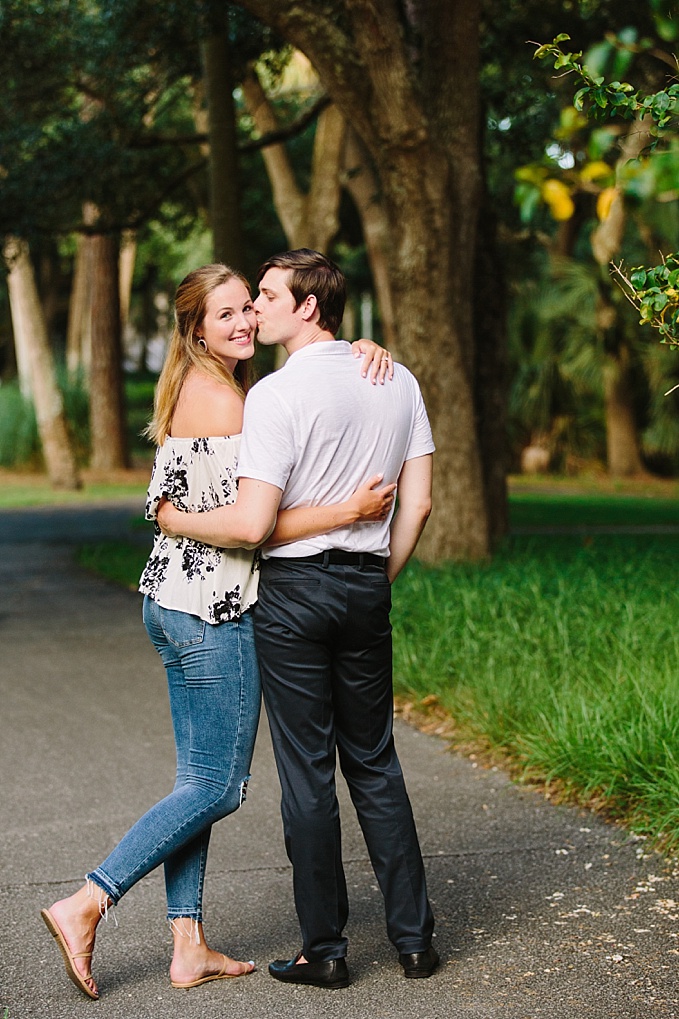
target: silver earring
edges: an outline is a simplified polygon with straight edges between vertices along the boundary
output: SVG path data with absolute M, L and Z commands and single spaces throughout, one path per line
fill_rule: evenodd
M 204 351 L 207 352 L 208 348 L 206 343 L 204 339 L 201 337 L 196 338 L 196 340 L 197 345 Z

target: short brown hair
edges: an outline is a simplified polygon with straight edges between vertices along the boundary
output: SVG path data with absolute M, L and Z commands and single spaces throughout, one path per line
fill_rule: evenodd
M 295 309 L 310 295 L 315 295 L 320 315 L 319 324 L 321 328 L 330 332 L 334 335 L 338 332 L 342 321 L 346 299 L 346 279 L 338 266 L 321 253 L 307 248 L 303 248 L 281 253 L 270 258 L 260 267 L 257 277 L 258 284 L 269 269 L 280 268 L 289 272 L 287 284 L 295 302 Z

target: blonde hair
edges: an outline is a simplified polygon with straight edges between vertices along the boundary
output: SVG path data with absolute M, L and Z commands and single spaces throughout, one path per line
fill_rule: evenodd
M 204 321 L 208 297 L 220 285 L 234 279 L 241 281 L 250 293 L 250 287 L 244 276 L 224 264 L 214 263 L 193 270 L 180 283 L 175 294 L 174 315 L 174 326 L 166 358 L 156 386 L 153 417 L 144 433 L 158 445 L 162 445 L 170 430 L 172 420 L 182 386 L 191 368 L 198 370 L 216 381 L 227 385 L 243 397 L 249 386 L 249 370 L 247 361 L 238 361 L 233 375 L 220 360 L 197 343 L 196 331 Z

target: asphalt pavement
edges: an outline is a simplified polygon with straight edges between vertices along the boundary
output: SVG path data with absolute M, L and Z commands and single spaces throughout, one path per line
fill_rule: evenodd
M 173 748 L 163 669 L 141 626 L 141 597 L 88 574 L 73 564 L 73 545 L 82 540 L 131 534 L 129 520 L 142 510 L 133 502 L 122 506 L 0 513 L 0 982 L 0 1019 L 48 1019 L 179 1017 L 186 1019 L 336 1019 L 576 1019 L 679 1017 L 679 871 L 626 832 L 583 810 L 551 805 L 539 792 L 513 784 L 503 773 L 451 753 L 443 741 L 397 722 L 397 741 L 417 819 L 437 923 L 435 943 L 443 963 L 431 980 L 405 981 L 385 932 L 382 902 L 345 789 L 341 788 L 345 862 L 351 899 L 349 964 L 353 985 L 336 991 L 281 985 L 267 976 L 267 961 L 295 954 L 300 943 L 278 810 L 279 790 L 265 723 L 261 726 L 246 805 L 214 828 L 206 885 L 206 932 L 213 947 L 258 963 L 254 975 L 182 991 L 171 989 L 168 975 L 171 941 L 165 915 L 162 875 L 158 870 L 138 884 L 116 908 L 118 923 L 100 924 L 93 966 L 102 996 L 89 1002 L 67 979 L 57 949 L 38 916 L 40 908 L 73 891 L 144 810 L 173 787 Z

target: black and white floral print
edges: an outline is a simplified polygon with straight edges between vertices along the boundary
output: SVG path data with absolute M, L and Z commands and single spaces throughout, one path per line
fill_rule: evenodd
M 140 580 L 139 589 L 163 606 L 195 614 L 214 624 L 236 619 L 256 601 L 260 557 L 244 549 L 222 549 L 186 538 L 171 538 L 163 534 L 155 521 L 158 506 L 163 495 L 183 511 L 202 512 L 234 502 L 237 494 L 237 460 L 241 436 L 213 438 L 168 438 L 156 453 L 145 509 L 146 518 L 155 522 L 154 546 Z

